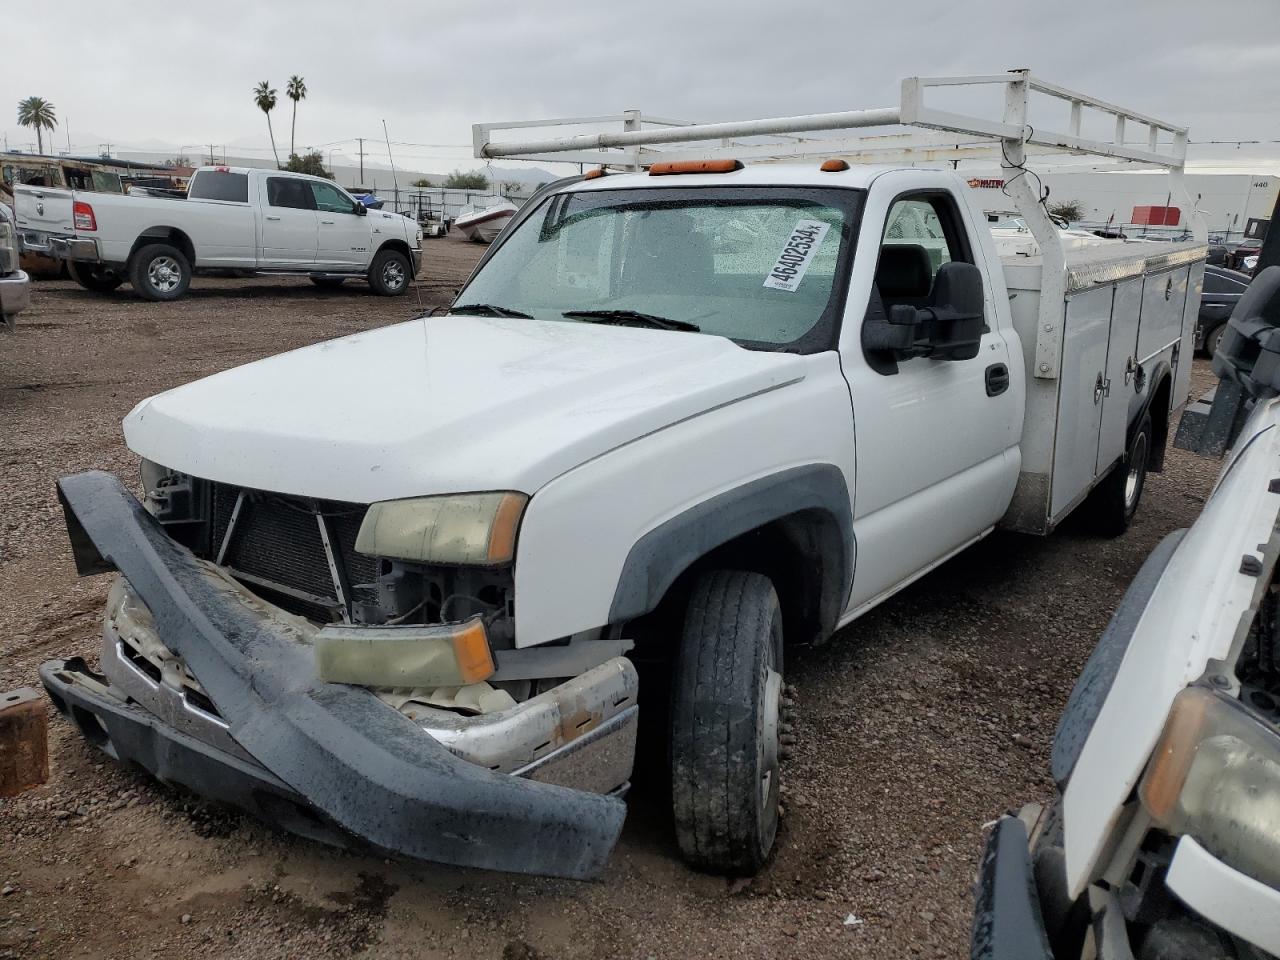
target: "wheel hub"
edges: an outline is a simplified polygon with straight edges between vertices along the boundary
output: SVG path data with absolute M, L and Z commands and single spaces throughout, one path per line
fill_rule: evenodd
M 1139 434 L 1135 441 L 1129 460 L 1124 492 L 1126 510 L 1132 510 L 1136 504 L 1142 488 L 1148 451 L 1148 440 L 1145 432 Z
M 153 287 L 162 292 L 170 292 L 176 288 L 180 281 L 181 271 L 176 261 L 169 257 L 157 257 L 150 265 L 148 269 L 148 277 Z

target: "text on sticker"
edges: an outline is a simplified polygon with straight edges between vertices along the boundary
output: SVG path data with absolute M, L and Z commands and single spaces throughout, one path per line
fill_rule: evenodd
M 764 287 L 791 292 L 796 290 L 823 241 L 830 227 L 828 223 L 811 220 L 799 220 L 785 243 L 779 256 L 764 283 Z

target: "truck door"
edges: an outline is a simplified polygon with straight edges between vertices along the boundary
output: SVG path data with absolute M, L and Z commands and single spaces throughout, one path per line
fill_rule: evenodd
M 346 269 L 367 267 L 370 257 L 370 229 L 368 216 L 358 216 L 355 212 L 356 201 L 335 186 L 317 181 L 307 181 L 315 199 L 318 217 L 318 262 L 321 266 Z
M 317 261 L 318 239 L 318 219 L 314 197 L 308 181 L 299 178 L 270 176 L 265 178 L 262 196 L 262 265 L 266 267 L 293 268 L 313 267 Z
M 886 203 L 868 202 L 857 259 L 870 255 L 877 261 L 871 291 L 855 300 L 856 282 L 852 287 L 845 327 L 858 326 L 869 302 L 888 311 L 895 303 L 928 307 L 939 267 L 950 260 L 975 263 L 984 274 L 986 326 L 976 358 L 952 361 L 919 356 L 885 365 L 863 351 L 857 337 L 842 336 L 842 364 L 849 384 L 855 419 L 857 470 L 854 497 L 854 531 L 859 551 L 849 612 L 875 602 L 991 528 L 1006 508 L 1020 469 L 1017 447 L 1022 408 L 1021 370 L 1016 371 L 995 308 L 990 270 L 1000 270 L 999 262 L 986 263 L 984 249 L 977 241 L 970 214 L 949 190 L 936 188 L 899 193 Z

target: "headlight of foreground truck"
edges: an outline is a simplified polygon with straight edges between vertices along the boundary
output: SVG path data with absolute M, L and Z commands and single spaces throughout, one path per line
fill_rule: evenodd
M 429 564 L 493 567 L 508 565 L 514 558 L 516 536 L 528 497 L 516 492 L 485 493 L 428 497 L 379 502 L 370 506 L 358 533 L 355 550 L 365 555 Z
M 1227 864 L 1261 882 L 1280 889 L 1280 736 L 1237 704 L 1201 687 L 1190 687 L 1176 697 L 1151 764 L 1139 787 L 1140 799 L 1157 825 L 1173 834 L 1188 834 Z

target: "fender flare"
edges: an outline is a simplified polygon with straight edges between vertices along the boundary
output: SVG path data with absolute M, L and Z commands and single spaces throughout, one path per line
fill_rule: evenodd
M 822 563 L 820 617 L 823 633 L 832 631 L 850 595 L 856 553 L 850 492 L 842 470 L 830 463 L 818 463 L 790 468 L 756 479 L 706 499 L 652 528 L 633 544 L 623 564 L 610 608 L 609 623 L 621 623 L 653 611 L 674 582 L 695 562 L 735 538 L 773 522 L 801 516 L 818 516 L 828 539 L 824 553 L 833 548 L 839 551 L 838 563 Z

